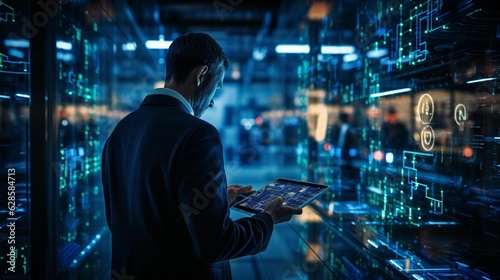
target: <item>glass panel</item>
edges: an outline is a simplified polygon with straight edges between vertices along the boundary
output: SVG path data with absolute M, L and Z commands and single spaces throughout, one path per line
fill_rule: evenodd
M 0 192 L 0 273 L 8 278 L 29 276 L 30 257 L 29 224 L 30 215 L 29 208 L 30 204 L 28 172 L 29 168 L 28 149 L 29 144 L 28 135 L 29 128 L 30 70 L 29 40 L 23 36 L 23 23 L 20 19 L 29 15 L 28 1 L 0 2 L 0 65 L 0 171 L 1 175 Z
M 71 1 L 60 6 L 61 12 L 57 14 L 56 43 L 57 68 L 55 72 L 56 80 L 55 108 L 57 139 L 57 151 L 55 160 L 57 188 L 56 202 L 57 206 L 56 220 L 57 272 L 58 277 L 83 279 L 108 278 L 110 271 L 110 235 L 106 224 L 101 179 L 101 152 L 106 139 L 116 123 L 138 105 L 135 100 L 130 100 L 121 92 L 129 93 L 132 86 L 122 88 L 115 72 L 120 71 L 120 61 L 135 64 L 133 76 L 146 77 L 145 69 L 149 67 L 148 53 L 144 46 L 139 45 L 140 30 L 134 28 L 136 24 L 129 7 L 125 1 Z M 135 48 L 145 53 L 136 56 Z
M 56 156 L 54 165 L 57 184 L 56 200 L 57 207 L 56 222 L 57 234 L 56 238 L 57 254 L 57 276 L 65 278 L 88 278 L 103 277 L 108 273 L 109 251 L 109 236 L 106 225 L 100 175 L 101 151 L 113 120 L 109 118 L 111 89 L 114 83 L 112 63 L 116 52 L 116 44 L 113 40 L 116 29 L 111 20 L 114 7 L 109 0 L 102 5 L 94 1 L 77 1 L 60 5 L 61 12 L 57 14 L 56 45 L 57 68 L 54 72 L 56 79 L 55 109 L 57 138 Z
M 309 21 L 309 27 L 302 31 L 312 51 L 304 56 L 298 70 L 300 82 L 296 97 L 303 112 L 298 147 L 299 162 L 302 167 L 302 178 L 332 185 L 332 190 L 313 205 L 323 223 L 319 226 L 310 220 L 296 219 L 294 225 L 312 244 L 320 243 L 322 249 L 316 251 L 336 275 L 354 279 L 380 277 L 426 279 L 454 278 L 459 279 L 499 277 L 500 256 L 499 220 L 500 198 L 499 177 L 500 151 L 500 122 L 498 89 L 500 77 L 498 55 L 498 8 L 485 1 L 361 1 L 357 14 L 358 24 L 352 22 L 353 40 L 343 40 L 337 29 L 339 23 L 334 11 L 319 21 Z M 355 47 L 347 54 L 340 54 L 338 48 L 324 49 L 328 45 Z

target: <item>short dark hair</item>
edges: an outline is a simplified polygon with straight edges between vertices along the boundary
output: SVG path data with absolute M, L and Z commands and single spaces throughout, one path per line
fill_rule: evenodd
M 200 65 L 208 65 L 208 73 L 215 71 L 222 62 L 226 70 L 229 65 L 228 59 L 221 47 L 212 37 L 204 33 L 192 33 L 190 32 L 177 37 L 170 46 L 166 58 L 166 82 L 173 78 L 177 82 L 184 82 L 192 69 Z
M 389 106 L 388 111 L 387 111 L 389 115 L 392 115 L 397 114 L 397 111 L 395 107 L 391 106 Z

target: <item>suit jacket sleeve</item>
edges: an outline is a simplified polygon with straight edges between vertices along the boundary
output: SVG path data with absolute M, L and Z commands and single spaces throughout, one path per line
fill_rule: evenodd
M 188 231 L 192 240 L 194 251 L 200 259 L 206 262 L 216 262 L 257 253 L 266 249 L 273 230 L 272 218 L 265 212 L 248 218 L 244 218 L 234 221 L 229 216 L 229 203 L 227 195 L 227 186 L 224 168 L 222 145 L 218 131 L 211 125 L 203 122 L 203 125 L 197 126 L 187 137 L 175 160 L 174 171 L 176 183 L 179 187 L 178 200 L 180 202 L 178 207 L 185 220 Z

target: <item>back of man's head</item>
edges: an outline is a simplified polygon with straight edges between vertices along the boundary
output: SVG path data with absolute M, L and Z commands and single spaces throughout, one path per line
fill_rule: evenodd
M 187 33 L 176 38 L 170 46 L 166 58 L 166 82 L 172 79 L 180 84 L 185 81 L 190 71 L 197 66 L 202 65 L 208 65 L 208 74 L 214 73 L 219 65 L 223 65 L 224 69 L 227 69 L 229 62 L 227 57 L 219 44 L 210 36 L 204 33 Z

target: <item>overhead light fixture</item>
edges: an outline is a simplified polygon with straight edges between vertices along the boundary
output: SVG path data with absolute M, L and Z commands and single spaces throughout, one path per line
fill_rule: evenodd
M 488 81 L 495 80 L 498 78 L 485 78 L 481 79 L 468 81 L 465 83 L 469 84 L 483 82 Z
M 29 40 L 23 39 L 5 39 L 4 41 L 4 45 L 7 47 L 28 48 L 29 46 Z
M 400 93 L 408 92 L 412 90 L 411 88 L 403 88 L 401 89 L 400 89 L 388 91 L 376 93 L 370 95 L 371 98 L 379 97 L 384 96 L 392 95 Z
M 57 49 L 68 50 L 72 50 L 72 43 L 70 42 L 60 41 L 56 41 L 56 47 Z
M 135 51 L 137 47 L 137 46 L 135 42 L 129 42 L 122 44 L 122 50 L 125 51 Z
M 0 98 L 5 99 L 10 99 L 10 96 L 2 95 L 0 95 Z
M 343 61 L 347 63 L 350 62 L 356 61 L 359 57 L 358 54 L 354 53 L 350 54 L 347 54 L 343 56 Z
M 277 45 L 275 49 L 276 53 L 309 53 L 310 49 L 309 45 L 293 44 L 288 45 L 286 44 L 280 44 L 282 45 Z
M 378 49 L 374 49 L 367 52 L 366 55 L 367 58 L 380 58 L 386 56 L 388 53 L 388 49 L 386 48 L 382 48 Z
M 147 40 L 145 43 L 146 48 L 151 49 L 168 49 L 172 42 L 173 41 L 165 41 L 163 35 L 159 35 L 159 40 Z
M 57 53 L 56 51 L 56 59 L 68 62 L 73 61 L 74 61 L 74 57 L 73 54 L 69 53 L 66 53 L 58 51 Z
M 30 98 L 30 95 L 26 94 L 17 93 L 15 94 L 17 97 L 26 98 Z
M 275 51 L 278 53 L 309 53 L 310 49 L 309 45 L 303 44 L 281 44 L 276 46 Z M 321 47 L 321 54 L 351 54 L 355 52 L 355 47 L 350 45 L 326 45 Z
M 11 49 L 8 49 L 7 53 L 12 56 L 22 59 L 24 59 L 25 56 L 23 51 L 18 50 L 20 49 L 13 48 L 9 48 Z
M 326 54 L 351 54 L 355 52 L 355 50 L 354 46 L 346 45 L 326 45 L 321 47 L 321 53 Z

